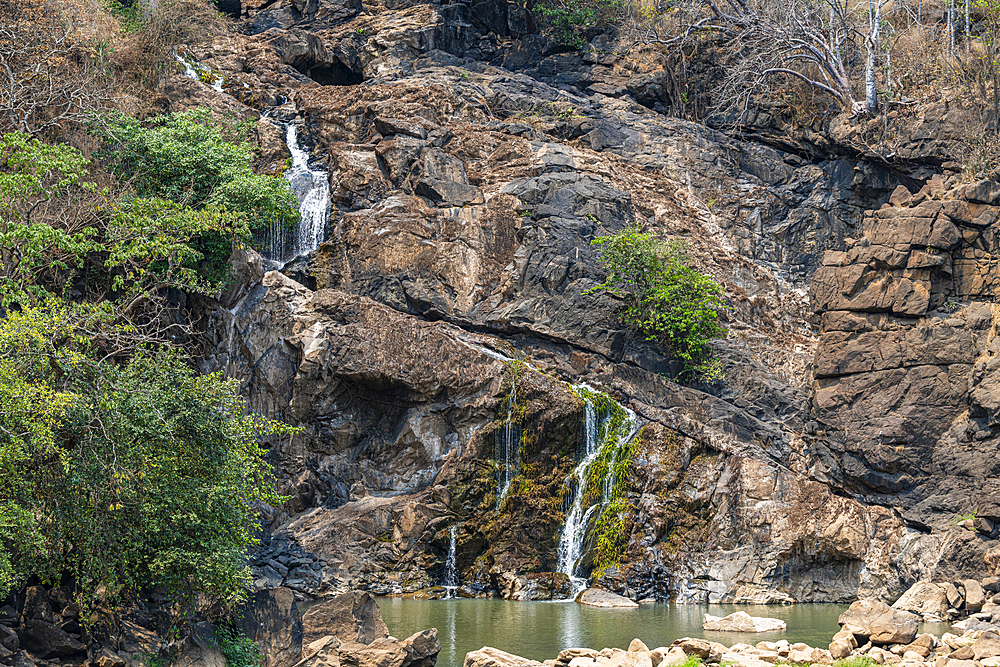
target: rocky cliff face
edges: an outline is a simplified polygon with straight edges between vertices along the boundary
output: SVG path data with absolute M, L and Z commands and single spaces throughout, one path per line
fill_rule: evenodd
M 267 275 L 257 259 L 216 310 L 207 332 L 215 346 L 204 365 L 241 379 L 252 408 L 303 427 L 272 450 L 287 505 L 268 514 L 270 540 L 255 558 L 260 588 L 283 584 L 308 597 L 359 587 L 379 592 L 410 593 L 443 582 L 451 525 L 455 530 L 456 564 L 467 593 L 524 599 L 565 595 L 566 575 L 557 573 L 558 541 L 582 436 L 583 402 L 569 384 L 587 382 L 635 411 L 644 423 L 625 483 L 626 558 L 598 574 L 603 585 L 632 597 L 671 596 L 684 600 L 845 601 L 864 593 L 895 600 L 915 579 L 983 575 L 992 537 L 949 526 L 950 518 L 969 511 L 1000 518 L 993 499 L 992 290 L 993 232 L 1000 189 L 989 183 L 961 187 L 954 176 L 924 183 L 947 139 L 912 142 L 906 168 L 879 164 L 853 148 L 843 120 L 775 135 L 776 115 L 758 114 L 756 142 L 660 114 L 671 91 L 651 54 L 618 55 L 607 36 L 572 54 L 538 35 L 512 39 L 524 17 L 508 3 L 278 2 L 252 10 L 245 34 L 190 48 L 191 56 L 225 77 L 224 93 L 178 75 L 164 82 L 164 104 L 174 110 L 199 103 L 259 118 L 260 169 L 279 171 L 286 156 L 281 122 L 299 123 L 331 177 L 332 209 L 329 239 L 306 261 Z M 616 324 L 614 297 L 584 295 L 604 278 L 590 240 L 635 223 L 688 241 L 695 264 L 721 281 L 731 304 L 728 337 L 717 346 L 726 379 L 710 385 L 683 387 L 668 380 L 676 362 Z M 497 433 L 516 426 L 520 475 L 498 509 Z M 591 533 L 583 565 L 590 568 L 596 535 Z

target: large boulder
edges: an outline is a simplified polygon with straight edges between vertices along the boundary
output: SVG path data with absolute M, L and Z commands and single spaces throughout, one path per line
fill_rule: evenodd
M 484 647 L 476 651 L 471 651 L 466 655 L 463 667 L 543 667 L 540 662 L 505 652 L 495 648 L 489 647 Z
M 945 589 L 941 586 L 930 582 L 920 581 L 911 586 L 891 607 L 896 610 L 916 614 L 926 618 L 943 618 L 948 608 L 948 601 Z
M 325 636 L 335 636 L 345 644 L 369 645 L 376 640 L 389 637 L 388 629 L 383 621 L 375 598 L 369 593 L 362 591 L 349 591 L 312 607 L 303 615 L 302 622 L 303 633 L 302 642 L 305 646 Z
M 869 598 L 855 601 L 847 611 L 840 615 L 838 622 L 843 628 L 858 637 L 876 644 L 907 644 L 913 641 L 917 635 L 918 619 L 915 615 L 893 609 L 881 601 Z
M 745 612 L 739 611 L 724 617 L 718 617 L 705 613 L 703 621 L 703 629 L 708 630 L 728 632 L 746 632 L 750 633 L 763 632 L 769 632 L 785 630 L 787 626 L 785 622 L 779 619 L 763 617 L 754 617 Z
M 264 658 L 262 667 L 288 667 L 298 662 L 303 656 L 303 636 L 302 619 L 296 605 L 294 593 L 289 588 L 277 588 L 255 592 L 237 614 L 238 625 L 246 635 L 257 643 Z
M 578 595 L 577 602 L 583 605 L 604 608 L 634 608 L 639 606 L 637 603 L 630 599 L 602 589 L 594 588 L 589 588 Z
M 981 610 L 986 600 L 984 592 L 979 582 L 972 579 L 967 579 L 962 582 L 965 594 L 964 594 L 966 609 L 969 613 L 976 613 Z
M 19 630 L 20 647 L 40 658 L 46 659 L 67 657 L 81 654 L 86 651 L 86 647 L 75 637 L 71 635 L 53 623 L 42 620 L 33 619 L 28 621 Z

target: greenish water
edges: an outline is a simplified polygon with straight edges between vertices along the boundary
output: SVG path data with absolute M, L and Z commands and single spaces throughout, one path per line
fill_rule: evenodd
M 706 638 L 729 646 L 739 642 L 754 643 L 765 640 L 785 639 L 825 648 L 839 629 L 837 618 L 848 605 L 824 604 L 805 604 L 785 606 L 644 604 L 632 609 L 597 609 L 570 602 L 521 602 L 487 599 L 424 600 L 380 598 L 379 603 L 382 616 L 392 635 L 401 639 L 429 627 L 437 627 L 442 647 L 437 664 L 441 667 L 461 667 L 467 652 L 488 646 L 540 661 L 556 657 L 562 649 L 570 647 L 606 648 L 611 647 L 626 648 L 632 639 L 638 637 L 651 648 L 670 645 L 674 640 L 686 636 Z M 783 619 L 789 628 L 782 632 L 748 634 L 708 632 L 701 629 L 703 613 L 724 616 L 739 610 L 755 615 Z

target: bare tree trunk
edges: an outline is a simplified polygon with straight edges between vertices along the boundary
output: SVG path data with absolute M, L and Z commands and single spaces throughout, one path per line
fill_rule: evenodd
M 865 108 L 870 113 L 874 113 L 878 107 L 877 88 L 875 78 L 875 61 L 878 50 L 878 39 L 880 31 L 881 15 L 881 0 L 869 0 L 869 33 L 866 39 L 865 91 Z

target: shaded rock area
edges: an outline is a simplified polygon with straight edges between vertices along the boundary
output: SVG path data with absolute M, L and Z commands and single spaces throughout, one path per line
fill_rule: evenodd
M 287 587 L 300 599 L 327 597 L 359 588 L 376 593 L 430 596 L 444 582 L 451 544 L 459 595 L 531 600 L 570 596 L 569 576 L 557 570 L 568 477 L 581 456 L 583 403 L 569 386 L 584 381 L 635 412 L 643 423 L 621 497 L 627 542 L 613 564 L 594 567 L 598 537 L 592 521 L 576 571 L 624 598 L 722 602 L 852 601 L 869 595 L 891 604 L 917 581 L 980 580 L 997 572 L 992 380 L 994 228 L 1000 191 L 991 182 L 967 183 L 938 165 L 955 136 L 946 113 L 924 113 L 916 130 L 937 139 L 901 139 L 907 162 L 870 161 L 853 140 L 863 121 L 793 128 L 778 109 L 762 109 L 740 137 L 665 115 L 671 93 L 662 64 L 642 48 L 625 57 L 607 34 L 579 53 L 558 48 L 545 35 L 525 35 L 523 8 L 505 3 L 277 2 L 248 5 L 243 32 L 189 48 L 192 56 L 224 76 L 223 93 L 163 83 L 167 105 L 203 103 L 222 111 L 238 104 L 270 117 L 258 124 L 260 170 L 278 172 L 285 155 L 272 121 L 296 122 L 304 144 L 331 175 L 329 240 L 281 273 L 252 272 L 205 318 L 205 368 L 239 378 L 251 409 L 304 428 L 271 448 L 285 506 L 265 510 L 265 544 L 252 555 L 256 589 Z M 668 379 L 682 368 L 676 358 L 622 328 L 614 316 L 620 299 L 586 293 L 606 278 L 592 239 L 634 225 L 687 242 L 691 262 L 723 284 L 729 304 L 727 338 L 715 344 L 723 379 L 685 387 Z M 502 504 L 497 503 L 500 436 L 517 431 L 518 474 Z M 951 521 L 976 510 L 970 527 Z

